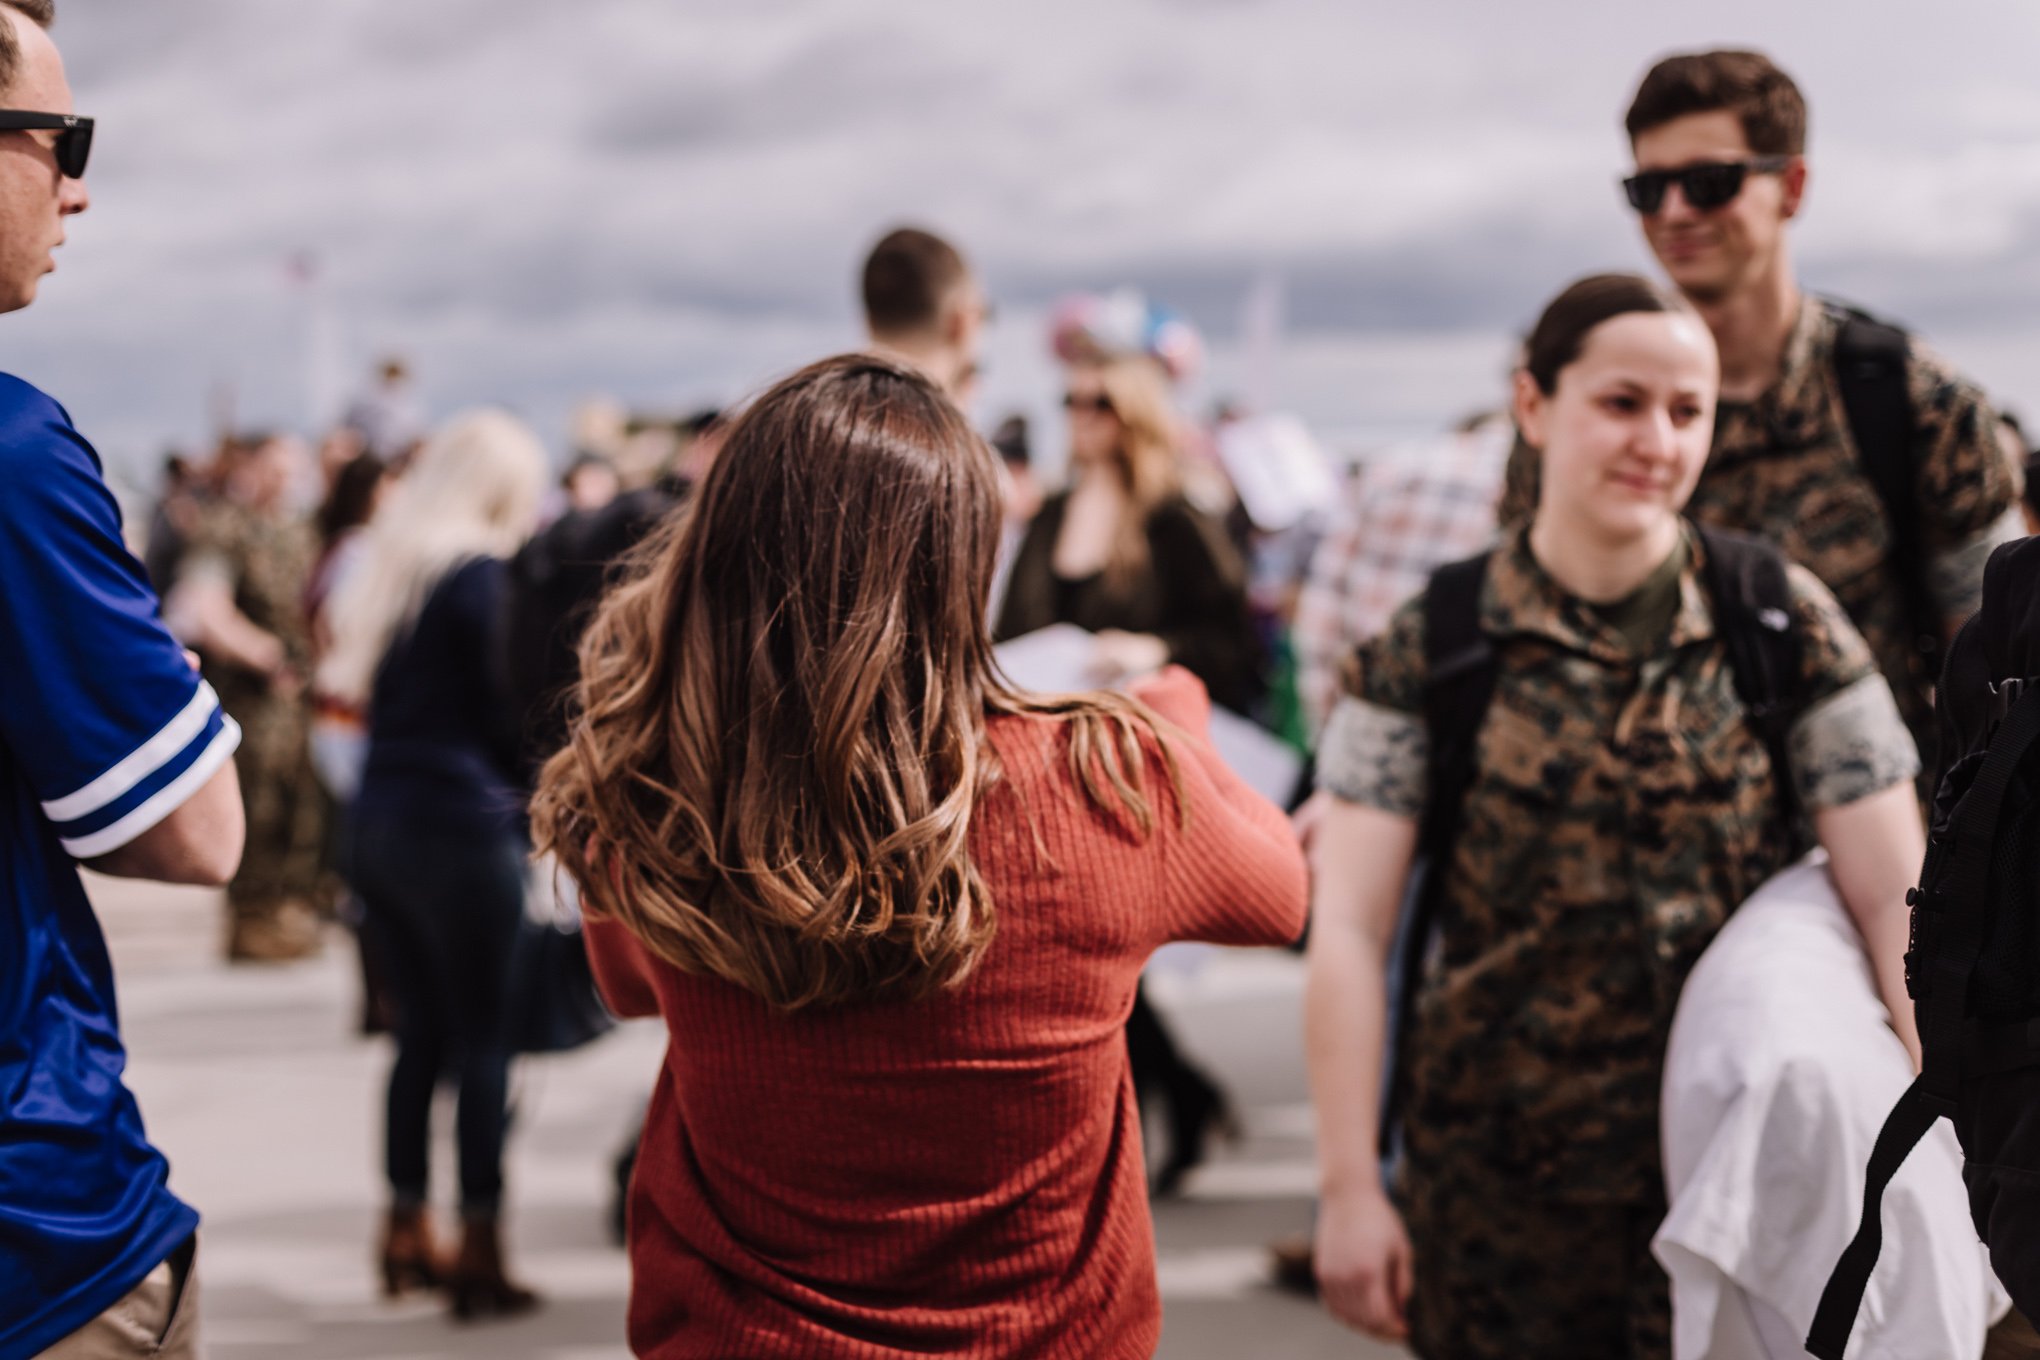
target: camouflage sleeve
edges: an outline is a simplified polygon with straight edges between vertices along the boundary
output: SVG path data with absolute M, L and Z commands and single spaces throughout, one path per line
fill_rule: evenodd
M 1501 499 L 1497 507 L 1497 524 L 1504 528 L 1528 522 L 1534 513 L 1539 495 L 1540 475 L 1539 455 L 1517 434 L 1506 465 Z
M 1414 819 L 1421 814 L 1427 794 L 1428 739 L 1421 715 L 1423 676 L 1422 597 L 1400 607 L 1386 630 L 1358 648 L 1348 661 L 1343 678 L 1344 691 L 1331 716 L 1318 748 L 1318 786 L 1343 799 Z
M 1794 564 L 1788 572 L 1802 648 L 1802 680 L 1810 702 L 1789 733 L 1794 782 L 1803 806 L 1813 811 L 1842 806 L 1915 776 L 1919 769 L 1918 751 L 1885 679 L 1875 665 L 1867 645 L 1828 590 L 1807 571 Z
M 2023 473 L 2005 457 L 1998 442 L 1998 419 L 1983 394 L 1929 348 L 1915 341 L 1908 371 L 1910 395 L 1917 423 L 1915 435 L 1916 481 L 1924 549 L 1931 565 L 1931 581 L 1939 604 L 1951 622 L 1966 618 L 1978 604 L 1982 562 L 2000 539 L 2008 513 L 2017 513 Z
M 175 578 L 181 583 L 200 583 L 222 587 L 231 591 L 238 585 L 238 578 L 231 523 L 225 514 L 215 506 L 201 514 L 178 560 Z
M 1944 619 L 1955 624 L 1967 619 L 1980 605 L 1984 569 L 1991 554 L 1999 546 L 2027 535 L 2021 510 L 2016 507 L 2005 512 L 1997 521 L 1969 539 L 1930 556 L 1926 564 L 1930 592 Z

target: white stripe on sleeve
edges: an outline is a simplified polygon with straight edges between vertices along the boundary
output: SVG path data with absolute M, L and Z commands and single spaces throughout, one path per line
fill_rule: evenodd
M 44 802 L 41 807 L 48 820 L 59 824 L 83 818 L 115 801 L 180 754 L 203 729 L 219 704 L 215 691 L 203 680 L 188 705 L 153 736 L 105 772 L 71 794 Z
M 191 797 L 230 758 L 241 742 L 241 730 L 232 718 L 225 717 L 221 731 L 191 765 L 157 793 L 109 826 L 73 839 L 62 839 L 59 844 L 74 858 L 85 861 L 114 851 L 154 827 Z

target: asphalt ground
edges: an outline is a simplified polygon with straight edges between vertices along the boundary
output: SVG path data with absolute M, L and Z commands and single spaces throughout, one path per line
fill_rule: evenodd
M 382 1092 L 390 1057 L 387 1041 L 358 1035 L 359 992 L 349 939 L 335 933 L 323 958 L 298 965 L 230 968 L 218 960 L 222 909 L 213 893 L 102 880 L 92 882 L 116 962 L 131 1081 L 153 1138 L 172 1160 L 172 1186 L 204 1214 L 200 1258 L 204 1336 L 215 1360 L 452 1360 L 623 1360 L 628 1263 L 608 1236 L 609 1164 L 654 1076 L 665 1036 L 656 1022 L 631 1024 L 577 1054 L 522 1061 L 513 1083 L 518 1117 L 509 1146 L 507 1231 L 517 1272 L 546 1296 L 540 1312 L 512 1321 L 457 1325 L 431 1299 L 381 1300 L 373 1270 L 373 1242 L 384 1197 L 379 1168 Z M 1313 1302 L 1275 1291 L 1267 1282 L 1267 1242 L 1309 1228 L 1313 1175 L 1311 1123 L 1300 1046 L 1300 961 L 1282 952 L 1177 949 L 1150 974 L 1150 991 L 1184 1046 L 1231 1091 L 1244 1133 L 1192 1176 L 1180 1196 L 1154 1205 L 1166 1360 L 1245 1357 L 1376 1359 L 1398 1355 L 1338 1327 Z M 453 1203 L 450 1109 L 435 1154 L 436 1202 Z

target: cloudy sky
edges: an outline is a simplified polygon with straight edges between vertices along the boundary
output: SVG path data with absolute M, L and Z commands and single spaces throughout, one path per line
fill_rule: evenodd
M 1430 429 L 1493 395 L 1511 335 L 1563 281 L 1590 269 L 1648 263 L 1614 184 L 1625 165 L 1619 118 L 1635 80 L 1657 54 L 1694 45 L 1758 44 L 1794 73 L 1813 101 L 1814 187 L 1797 237 L 1805 279 L 1916 326 L 2011 404 L 2040 410 L 2040 6 L 1991 0 L 1636 5 L 1628 0 L 1459 0 L 1421 7 L 1366 0 L 551 0 L 61 2 L 58 30 L 81 110 L 100 119 L 86 214 L 32 311 L 0 320 L 0 364 L 55 391 L 120 469 L 144 471 L 167 444 L 201 439 L 226 393 L 241 421 L 304 425 L 381 352 L 409 354 L 433 411 L 495 400 L 525 410 L 557 445 L 573 400 L 594 391 L 669 410 L 738 396 L 801 360 L 855 343 L 853 277 L 864 247 L 889 224 L 916 220 L 953 236 L 978 263 L 1000 305 L 981 420 L 1056 398 L 1040 321 L 1060 293 L 1130 281 L 1192 315 L 1214 350 L 1204 396 L 1253 384 L 1238 338 L 1244 301 L 1257 280 L 1279 280 L 1288 324 L 1269 380 L 1273 397 L 1345 442 Z M 315 289 L 291 282 L 292 258 L 317 260 Z

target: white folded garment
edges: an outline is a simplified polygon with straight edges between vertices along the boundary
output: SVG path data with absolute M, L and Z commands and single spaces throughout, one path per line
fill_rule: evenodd
M 1865 1166 L 1881 1123 L 1912 1077 L 1911 1064 L 1878 998 L 1862 944 L 1827 872 L 1825 855 L 1817 853 L 1767 883 L 1734 915 L 1693 971 L 1681 996 L 1665 1066 L 1662 1121 L 1669 1213 L 1652 1246 L 1673 1283 L 1675 1360 L 1796 1360 L 1831 1268 L 1858 1226 Z M 1884 1245 L 1847 1353 L 1852 1360 L 1958 1360 L 1981 1355 L 1986 1329 L 2009 1309 L 1969 1218 L 1958 1143 L 1944 1121 L 1916 1148 L 1883 1199 Z

